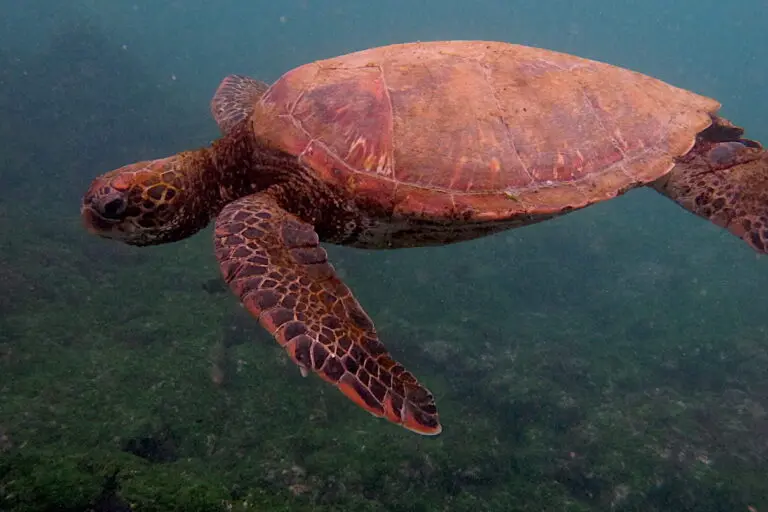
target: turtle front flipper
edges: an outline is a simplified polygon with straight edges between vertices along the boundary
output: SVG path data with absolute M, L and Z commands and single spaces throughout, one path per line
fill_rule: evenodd
M 672 199 L 684 208 L 728 230 L 745 241 L 758 252 L 768 253 L 768 154 L 758 143 L 744 139 L 714 142 L 695 153 L 692 158 L 678 163 L 667 176 L 663 177 L 652 185 L 655 189 Z
M 334 384 L 351 400 L 374 415 L 385 418 L 420 434 L 438 434 L 441 429 L 433 396 L 401 365 L 392 359 L 379 339 L 372 322 L 347 287 L 336 275 L 313 227 L 280 207 L 267 192 L 248 196 L 227 205 L 217 218 L 215 230 L 215 248 L 224 278 L 246 307 L 286 350 L 305 375 L 308 369 L 315 372 L 323 379 Z

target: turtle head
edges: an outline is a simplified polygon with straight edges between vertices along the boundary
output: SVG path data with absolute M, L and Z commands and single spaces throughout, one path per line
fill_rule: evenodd
M 81 214 L 84 225 L 90 232 L 103 237 L 115 239 L 131 245 L 144 246 L 176 241 L 187 237 L 204 227 L 210 220 L 203 199 L 195 186 L 195 173 L 188 172 L 190 163 L 183 153 L 163 159 L 139 162 L 119 168 L 96 178 L 84 196 L 81 208 Z

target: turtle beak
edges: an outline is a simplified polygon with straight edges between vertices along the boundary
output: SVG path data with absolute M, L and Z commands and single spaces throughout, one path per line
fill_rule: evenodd
M 108 233 L 112 231 L 114 224 L 95 213 L 91 207 L 87 205 L 83 205 L 81 209 L 81 219 L 85 228 L 86 228 L 89 233 L 102 236 L 108 236 Z
M 121 241 L 134 245 L 146 245 L 137 240 L 131 240 L 131 234 L 136 230 L 132 223 L 126 223 L 114 220 L 106 219 L 89 206 L 84 205 L 81 210 L 81 219 L 85 228 L 90 234 L 109 239 Z
M 124 215 L 127 207 L 127 203 L 124 193 L 105 183 L 101 178 L 96 178 L 83 198 L 81 208 L 81 219 L 85 228 L 92 234 L 113 238 L 117 233 L 119 224 L 124 221 Z

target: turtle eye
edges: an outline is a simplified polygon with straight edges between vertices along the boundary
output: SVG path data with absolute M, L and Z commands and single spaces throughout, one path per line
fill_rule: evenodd
M 119 197 L 115 197 L 105 202 L 100 209 L 100 212 L 102 216 L 108 219 L 114 220 L 118 220 L 122 214 L 126 209 L 126 204 L 125 200 Z

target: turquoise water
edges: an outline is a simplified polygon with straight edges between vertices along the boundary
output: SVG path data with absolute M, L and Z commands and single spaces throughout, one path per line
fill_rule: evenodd
M 121 165 L 202 145 L 219 136 L 207 105 L 222 76 L 241 72 L 271 82 L 296 65 L 369 47 L 415 40 L 486 39 L 540 46 L 629 67 L 722 101 L 724 115 L 747 130 L 748 137 L 768 142 L 765 2 L 541 2 L 250 2 L 0 1 L 0 132 L 3 142 L 0 187 L 0 510 L 397 510 L 589 510 L 740 511 L 768 509 L 768 314 L 768 261 L 722 230 L 689 214 L 651 190 L 641 190 L 553 221 L 450 247 L 381 252 L 328 247 L 330 258 L 375 322 L 385 344 L 436 396 L 444 431 L 437 439 L 420 437 L 368 415 L 314 376 L 304 379 L 273 340 L 220 287 L 209 231 L 173 245 L 136 249 L 88 236 L 80 226 L 78 202 L 93 176 Z

